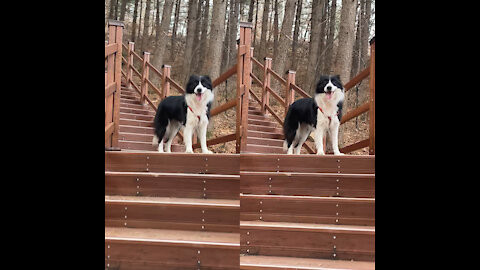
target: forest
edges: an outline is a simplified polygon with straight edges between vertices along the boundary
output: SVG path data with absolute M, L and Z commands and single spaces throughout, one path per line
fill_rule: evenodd
M 251 22 L 253 26 L 252 48 L 254 46 L 254 57 L 262 62 L 265 57 L 273 58 L 273 69 L 279 74 L 284 74 L 288 70 L 296 70 L 296 84 L 308 93 L 313 94 L 317 78 L 322 74 L 339 74 L 344 84 L 369 65 L 369 42 L 375 35 L 375 0 L 105 0 L 105 41 L 107 37 L 107 24 L 108 18 L 124 22 L 124 43 L 135 42 L 135 51 L 139 54 L 146 52 L 151 52 L 150 62 L 157 68 L 165 64 L 172 66 L 171 77 L 183 86 L 190 74 L 205 74 L 214 79 L 235 64 L 237 51 L 236 45 L 239 34 L 239 22 Z M 368 135 L 368 114 L 364 114 L 342 126 L 340 144 L 356 141 Z M 364 103 L 368 96 L 368 78 L 347 93 L 343 110 L 348 111 Z M 235 79 L 230 79 L 218 89 L 216 99 L 230 99 L 235 93 Z M 228 120 L 231 116 L 226 113 L 223 119 L 217 119 L 216 129 L 228 128 Z M 356 154 L 362 154 L 367 150 L 359 150 Z

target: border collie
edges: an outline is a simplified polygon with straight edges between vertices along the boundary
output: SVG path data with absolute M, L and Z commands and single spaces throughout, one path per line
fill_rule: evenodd
M 330 135 L 332 146 L 335 155 L 342 155 L 338 148 L 338 132 L 342 115 L 342 109 L 344 98 L 344 88 L 340 80 L 340 75 L 330 76 L 322 75 L 316 87 L 314 98 L 305 98 L 297 100 L 290 106 L 286 115 L 283 128 L 285 137 L 284 148 L 288 154 L 299 154 L 303 144 L 311 133 L 314 132 L 314 138 L 317 151 L 317 155 L 324 155 L 323 143 L 323 139 L 327 132 L 327 130 Z
M 171 145 L 174 138 L 180 129 L 183 129 L 183 137 L 186 149 L 185 153 L 193 153 L 192 142 L 193 133 L 196 132 L 201 145 L 202 153 L 213 153 L 207 148 L 206 139 L 206 135 L 210 117 L 210 111 L 214 98 L 210 76 L 202 76 L 192 75 L 187 83 L 185 95 L 179 96 L 170 96 L 161 101 L 158 107 L 154 122 L 154 137 L 152 142 L 153 146 L 158 144 L 158 151 L 164 153 L 164 142 L 167 154 L 171 152 Z

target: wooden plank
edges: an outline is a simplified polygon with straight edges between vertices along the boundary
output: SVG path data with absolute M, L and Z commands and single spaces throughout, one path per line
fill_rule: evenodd
M 233 141 L 236 139 L 236 134 L 234 133 L 232 134 L 231 134 L 208 140 L 207 142 L 207 146 L 210 146 L 228 142 Z M 200 143 L 197 143 L 192 146 L 193 149 L 200 148 Z
M 234 233 L 195 232 L 174 230 L 160 230 L 113 228 L 107 227 L 105 230 L 105 256 L 106 264 L 111 264 L 110 267 L 117 265 L 124 265 L 125 262 L 130 262 L 141 263 L 141 265 L 156 265 L 158 269 L 170 269 L 170 267 L 179 267 L 176 269 L 193 269 L 202 268 L 225 269 L 223 268 L 231 269 L 239 266 L 239 235 Z
M 241 181 L 240 192 L 245 194 L 274 195 L 288 195 L 311 196 L 351 197 L 352 198 L 375 198 L 375 174 L 349 174 L 327 173 L 307 173 L 265 172 L 247 172 L 241 171 Z
M 143 197 L 127 196 L 105 196 L 105 225 L 111 227 L 143 228 L 158 229 L 165 229 L 186 230 L 208 232 L 238 232 L 239 216 L 239 200 L 233 200 L 205 199 L 181 198 Z
M 110 44 L 106 46 L 105 47 L 105 58 L 107 58 L 107 57 L 116 53 L 117 53 L 119 45 L 115 43 L 114 44 Z
M 239 154 L 200 154 L 170 153 L 168 154 L 155 152 L 105 152 L 105 171 L 134 172 L 153 172 L 176 173 L 216 174 L 239 174 Z
M 368 139 L 366 139 L 348 146 L 344 147 L 340 149 L 340 152 L 345 153 L 353 152 L 354 151 L 359 149 L 364 148 L 369 146 L 370 140 Z
M 330 173 L 371 174 L 375 172 L 375 156 L 333 155 L 265 155 L 245 154 L 240 156 L 240 171 L 246 171 L 269 172 L 292 172 L 315 173 Z
M 327 259 L 375 261 L 375 228 L 368 226 L 328 225 L 314 224 L 288 223 L 255 221 L 240 221 L 241 248 L 241 252 L 250 255 L 283 256 Z
M 342 124 L 366 112 L 370 109 L 370 105 L 369 102 L 367 102 L 362 105 L 350 111 L 344 115 L 343 116 L 341 120 L 341 124 Z
M 227 199 L 238 200 L 240 189 L 240 175 L 195 174 L 163 173 L 114 172 L 105 172 L 105 195 L 112 195 L 137 196 L 160 197 L 169 197 L 223 199 Z
M 345 92 L 346 92 L 359 83 L 364 79 L 370 75 L 370 68 L 369 66 L 364 69 L 352 79 L 347 83 L 344 86 Z
M 212 83 L 212 87 L 214 88 L 218 86 L 220 84 L 225 81 L 230 77 L 236 74 L 237 72 L 237 64 L 236 64 L 228 70 L 226 72 L 219 76 L 219 78 L 215 79 Z
M 339 270 L 351 269 L 360 270 L 375 270 L 375 262 L 352 261 L 320 259 L 287 257 L 269 256 L 240 256 L 240 269 L 245 270 L 276 270 L 280 269 L 287 270 Z
M 287 81 L 284 79 L 272 69 L 270 68 L 267 69 L 270 74 L 272 74 L 274 78 L 278 80 L 282 85 L 283 83 L 283 86 L 286 86 L 287 85 Z
M 237 101 L 234 99 L 231 100 L 223 104 L 212 109 L 210 114 L 211 116 L 212 117 L 221 113 L 235 107 L 237 105 Z
M 256 220 L 261 220 L 265 222 L 290 222 L 345 225 L 358 225 L 375 226 L 375 199 L 369 198 L 346 198 L 324 197 L 300 196 L 270 195 L 247 195 L 245 194 L 240 196 L 241 206 L 241 221 Z
M 105 87 L 105 98 L 109 97 L 110 96 L 115 93 L 117 85 L 116 81 L 109 84 L 109 85 Z

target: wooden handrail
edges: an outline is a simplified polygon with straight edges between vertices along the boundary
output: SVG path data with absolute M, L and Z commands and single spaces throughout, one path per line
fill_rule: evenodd
M 120 97 L 121 91 L 122 61 L 122 51 L 123 23 L 109 19 L 108 26 L 109 38 L 105 45 L 105 62 L 106 66 L 105 77 L 105 149 L 114 149 L 118 148 L 119 128 Z

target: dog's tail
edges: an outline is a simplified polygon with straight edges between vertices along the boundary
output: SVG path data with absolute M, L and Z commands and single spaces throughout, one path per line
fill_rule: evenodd
M 159 139 L 156 134 L 154 134 L 152 142 L 152 145 L 157 146 L 158 146 L 159 143 Z

